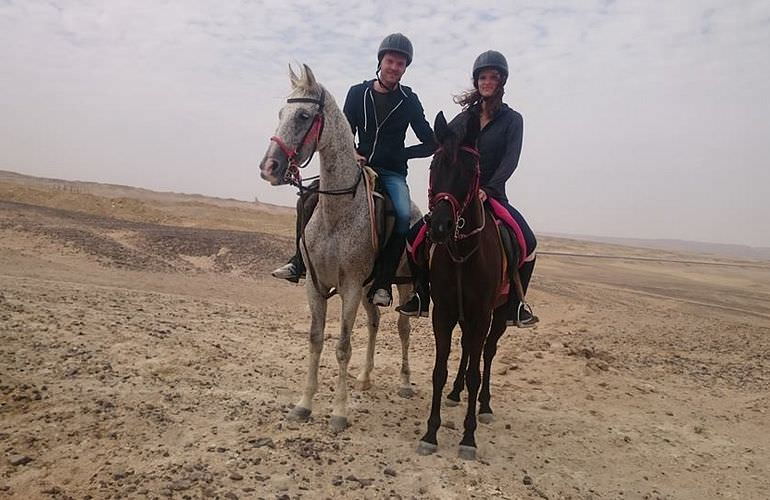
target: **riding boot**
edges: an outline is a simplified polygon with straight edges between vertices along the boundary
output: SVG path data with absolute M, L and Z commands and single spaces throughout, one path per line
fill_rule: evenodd
M 511 306 L 506 324 L 509 326 L 517 326 L 520 328 L 527 328 L 533 326 L 540 320 L 532 311 L 528 304 L 521 302 L 512 296 Z M 532 276 L 535 265 L 535 259 L 524 263 L 518 270 L 519 276 L 525 296 Z
M 308 190 L 301 193 L 298 199 L 296 207 L 297 211 L 295 233 L 295 253 L 289 260 L 287 264 L 272 271 L 272 276 L 281 279 L 285 279 L 291 282 L 296 283 L 306 275 L 306 269 L 300 248 L 302 235 L 304 234 L 304 230 L 313 213 L 318 202 L 318 195 L 317 190 L 319 185 L 318 181 L 315 181 L 308 186 Z
M 519 270 L 520 280 L 521 278 L 522 287 L 525 294 L 527 293 L 529 283 L 531 279 L 535 265 L 536 257 L 529 261 L 524 263 Z
M 429 273 L 427 268 L 415 263 L 410 257 L 409 264 L 414 282 L 414 293 L 410 299 L 401 306 L 396 307 L 396 311 L 405 316 L 415 316 L 428 317 L 429 313 L 430 295 Z
M 387 307 L 392 303 L 392 296 L 391 285 L 394 280 L 395 274 L 405 247 L 406 243 L 405 235 L 394 232 L 390 237 L 382 252 L 381 259 L 381 264 L 373 285 L 371 289 L 373 293 L 371 298 L 372 302 L 376 305 Z

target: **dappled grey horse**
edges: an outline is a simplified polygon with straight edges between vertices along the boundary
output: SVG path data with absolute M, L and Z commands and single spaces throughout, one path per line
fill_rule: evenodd
M 359 386 L 363 391 L 369 388 L 380 315 L 378 309 L 368 301 L 363 286 L 374 265 L 376 254 L 371 228 L 370 210 L 363 171 L 356 162 L 353 136 L 350 125 L 330 94 L 318 83 L 309 67 L 304 64 L 299 77 L 290 69 L 292 92 L 280 112 L 277 130 L 260 165 L 261 177 L 275 186 L 299 180 L 299 167 L 306 165 L 317 148 L 320 158 L 319 203 L 304 231 L 301 249 L 308 268 L 307 295 L 311 313 L 309 365 L 305 392 L 288 416 L 293 420 L 306 420 L 311 414 L 313 397 L 317 391 L 319 363 L 323 345 L 327 303 L 333 288 L 342 298 L 340 334 L 336 349 L 339 371 L 330 424 L 333 431 L 342 431 L 347 425 L 347 374 L 351 351 L 351 335 L 359 304 L 363 305 L 367 313 L 369 337 L 365 365 L 358 377 Z M 408 318 L 399 315 L 398 328 L 402 346 L 402 361 L 399 395 L 409 398 L 412 394 L 408 356 L 410 329 Z M 411 285 L 399 285 L 399 300 L 403 304 L 410 295 Z M 420 213 L 412 203 L 412 221 L 419 219 Z

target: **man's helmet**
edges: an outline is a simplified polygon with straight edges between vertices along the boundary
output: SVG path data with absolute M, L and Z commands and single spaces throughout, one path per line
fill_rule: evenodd
M 378 55 L 378 62 L 381 62 L 386 52 L 396 52 L 405 55 L 407 60 L 405 65 L 409 66 L 411 64 L 413 57 L 413 46 L 409 39 L 404 35 L 400 33 L 394 33 L 385 37 L 379 46 Z

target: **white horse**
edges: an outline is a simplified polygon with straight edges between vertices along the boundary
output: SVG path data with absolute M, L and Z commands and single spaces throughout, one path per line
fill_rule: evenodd
M 349 123 L 336 104 L 331 94 L 319 85 L 308 65 L 303 65 L 300 77 L 290 69 L 292 92 L 279 114 L 279 123 L 274 137 L 260 165 L 261 177 L 274 185 L 285 184 L 297 174 L 297 167 L 308 161 L 316 149 L 320 156 L 320 197 L 318 205 L 304 232 L 302 252 L 308 268 L 307 293 L 311 315 L 309 365 L 305 390 L 301 398 L 289 414 L 289 419 L 305 421 L 311 415 L 313 397 L 317 391 L 319 362 L 323 346 L 327 304 L 331 289 L 335 287 L 342 300 L 341 329 L 336 351 L 339 371 L 330 424 L 332 430 L 337 433 L 347 427 L 348 365 L 351 355 L 351 335 L 360 302 L 367 312 L 369 337 L 365 365 L 358 377 L 359 387 L 364 391 L 371 386 L 370 376 L 373 368 L 375 343 L 380 317 L 378 309 L 367 300 L 363 285 L 372 270 L 376 256 L 373 243 L 365 181 L 355 158 L 354 140 Z M 412 397 L 408 356 L 410 329 L 408 318 L 399 315 L 398 327 L 402 348 L 399 396 Z M 401 304 L 410 296 L 411 286 L 398 285 Z M 415 222 L 421 214 L 412 203 L 412 218 Z

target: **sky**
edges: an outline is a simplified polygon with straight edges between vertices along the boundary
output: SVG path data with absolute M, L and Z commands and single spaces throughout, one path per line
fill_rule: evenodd
M 259 178 L 258 166 L 278 123 L 277 114 L 289 92 L 288 63 L 306 63 L 341 105 L 350 85 L 375 77 L 377 45 L 387 33 L 402 32 L 412 39 L 416 54 L 402 81 L 419 95 L 430 123 L 441 109 L 449 118 L 460 111 L 451 96 L 469 88 L 473 59 L 491 48 L 505 53 L 511 69 L 504 100 L 525 117 L 524 145 L 519 167 L 507 184 L 508 197 L 537 232 L 688 240 L 770 246 L 770 4 L 767 0 L 577 1 L 496 1 L 446 0 L 367 2 L 285 0 L 277 1 L 129 0 L 79 1 L 0 0 L 0 169 L 40 176 L 131 185 L 154 189 L 294 205 L 295 189 L 272 186 Z M 426 209 L 428 160 L 410 161 L 409 185 L 416 204 Z

